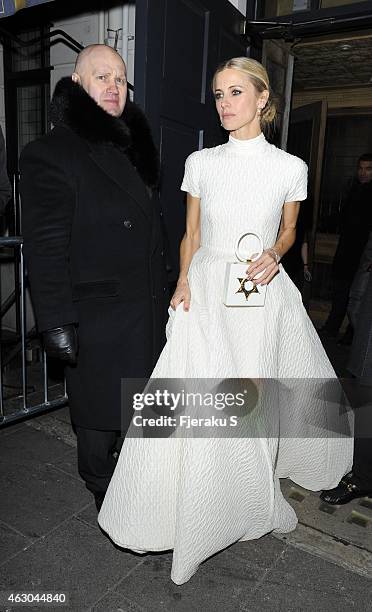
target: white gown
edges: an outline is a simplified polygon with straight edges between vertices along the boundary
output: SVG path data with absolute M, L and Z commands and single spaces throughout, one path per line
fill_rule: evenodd
M 295 513 L 280 492 L 279 478 L 289 477 L 300 485 L 313 490 L 334 487 L 352 465 L 353 441 L 350 437 L 305 434 L 303 416 L 310 412 L 309 420 L 314 427 L 324 428 L 328 413 L 321 395 L 307 388 L 304 378 L 319 386 L 323 379 L 335 379 L 335 374 L 302 303 L 300 294 L 282 267 L 268 287 L 264 307 L 227 308 L 223 303 L 225 261 L 233 261 L 237 238 L 248 229 L 262 235 L 265 248 L 275 244 L 284 202 L 302 201 L 306 198 L 307 169 L 303 161 L 269 144 L 262 135 L 243 142 L 232 138 L 224 145 L 195 152 L 187 159 L 182 189 L 201 199 L 201 246 L 195 254 L 190 267 L 191 309 L 185 313 L 181 303 L 176 312 L 171 311 L 167 329 L 167 343 L 152 374 L 154 378 L 189 378 L 294 379 L 280 391 L 280 404 L 293 435 L 279 436 L 276 418 L 258 435 L 224 438 L 213 435 L 203 438 L 181 435 L 157 439 L 127 436 L 99 516 L 99 524 L 117 545 L 141 552 L 173 549 L 172 580 L 179 585 L 186 582 L 206 558 L 237 541 L 258 538 L 273 530 L 284 532 L 295 529 L 297 521 Z

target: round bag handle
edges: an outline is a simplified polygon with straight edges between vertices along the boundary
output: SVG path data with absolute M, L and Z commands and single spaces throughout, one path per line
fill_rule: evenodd
M 256 233 L 252 231 L 245 232 L 247 233 L 242 234 L 238 240 L 235 251 L 236 256 L 239 261 L 245 263 L 249 261 L 256 261 L 262 254 L 264 249 L 262 237 Z M 258 239 L 260 247 L 260 248 L 259 252 L 256 257 L 250 260 L 241 256 L 239 251 L 241 243 L 245 237 L 249 236 L 250 235 L 254 236 Z

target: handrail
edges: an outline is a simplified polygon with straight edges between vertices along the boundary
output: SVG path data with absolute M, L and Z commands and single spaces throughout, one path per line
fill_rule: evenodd
M 9 248 L 13 247 L 17 247 L 23 244 L 23 237 L 19 236 L 9 236 L 11 237 L 5 236 L 7 237 L 0 237 L 0 247 L 9 247 Z
M 16 252 L 14 259 L 19 280 L 19 289 L 17 295 L 17 285 L 15 289 L 15 303 L 20 309 L 20 323 L 15 345 L 4 359 L 0 349 L 0 427 L 25 418 L 29 416 L 38 414 L 52 408 L 67 404 L 66 386 L 62 395 L 52 400 L 49 396 L 50 388 L 48 382 L 48 366 L 45 351 L 43 353 L 41 366 L 43 383 L 43 401 L 34 407 L 29 400 L 29 393 L 27 363 L 26 354 L 30 340 L 35 337 L 35 327 L 27 333 L 26 322 L 26 278 L 23 251 L 23 236 L 2 236 L 0 240 L 0 248 L 13 248 Z M 14 397 L 8 407 L 4 398 L 4 389 L 10 386 L 4 382 L 4 374 L 6 379 L 6 369 L 12 359 L 20 353 L 21 377 L 19 388 L 21 392 L 16 398 L 21 402 L 19 408 L 14 408 Z M 0 339 L 1 337 L 1 325 L 0 327 Z M 13 299 L 11 295 L 8 299 Z
M 16 282 L 15 288 L 5 300 L 0 305 L 0 324 L 4 317 L 13 306 L 18 304 L 17 300 L 18 300 L 20 292 L 20 288 Z M 23 238 L 20 236 L 2 236 L 0 239 L 0 248 L 14 248 L 20 247 L 23 243 Z M 19 326 L 17 323 L 17 335 L 19 335 Z M 15 264 L 17 267 L 17 262 L 15 258 Z
M 41 41 L 48 41 L 50 47 L 51 43 L 62 42 L 67 46 L 77 53 L 83 50 L 84 46 L 62 29 L 57 29 L 47 32 L 42 35 L 27 41 L 22 40 L 20 37 L 0 27 L 0 38 L 4 44 L 4 38 L 15 42 L 22 47 L 29 47 Z M 128 82 L 127 86 L 130 91 L 134 92 L 134 86 Z M 51 39 L 56 36 L 61 36 L 61 39 L 53 41 Z
M 0 318 L 2 319 L 16 302 L 17 295 L 16 290 L 13 290 L 12 292 L 1 305 Z
M 53 36 L 60 35 L 65 39 L 64 42 L 69 43 L 69 46 L 73 46 L 75 51 L 80 51 L 85 47 L 75 39 L 61 29 L 58 29 L 47 32 L 41 36 L 36 37 L 32 39 L 25 41 L 21 38 L 15 34 L 4 29 L 5 28 L 0 27 L 0 36 L 3 36 L 15 42 L 22 47 L 26 47 L 34 45 L 37 43 L 47 39 L 51 39 Z

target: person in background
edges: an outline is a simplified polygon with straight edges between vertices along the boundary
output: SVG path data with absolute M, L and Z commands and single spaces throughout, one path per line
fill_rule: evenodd
M 372 231 L 369 235 L 368 240 L 362 255 L 358 269 L 352 284 L 349 296 L 348 308 L 347 310 L 349 319 L 354 329 L 356 328 L 357 320 L 361 302 L 367 286 L 372 268 Z
M 351 186 L 344 209 L 341 214 L 340 231 L 339 240 L 332 267 L 333 292 L 331 310 L 326 322 L 320 330 L 321 334 L 327 337 L 337 337 L 347 311 L 350 290 L 355 275 L 372 226 L 372 153 L 365 153 L 358 159 L 357 175 Z M 352 336 L 352 328 L 351 323 L 341 343 L 349 344 Z
M 354 334 L 348 368 L 355 378 L 351 387 L 352 395 L 352 404 L 355 410 L 355 439 L 353 465 L 352 470 L 342 478 L 337 487 L 327 491 L 323 491 L 320 496 L 322 500 L 332 505 L 342 505 L 358 498 L 367 496 L 372 497 L 372 274 L 370 274 L 367 286 L 361 301 Z

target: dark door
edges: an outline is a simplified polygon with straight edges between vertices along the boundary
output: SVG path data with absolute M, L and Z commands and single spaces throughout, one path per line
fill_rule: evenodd
M 174 281 L 178 274 L 179 245 L 185 229 L 185 195 L 180 191 L 185 159 L 190 153 L 200 148 L 213 146 L 226 140 L 226 135 L 220 127 L 214 105 L 211 87 L 211 80 L 215 69 L 219 63 L 231 57 L 245 55 L 247 50 L 242 37 L 244 18 L 227 0 L 136 0 L 135 101 L 144 109 L 149 120 L 160 152 L 162 168 L 161 198 L 165 225 L 169 243 L 170 281 Z

